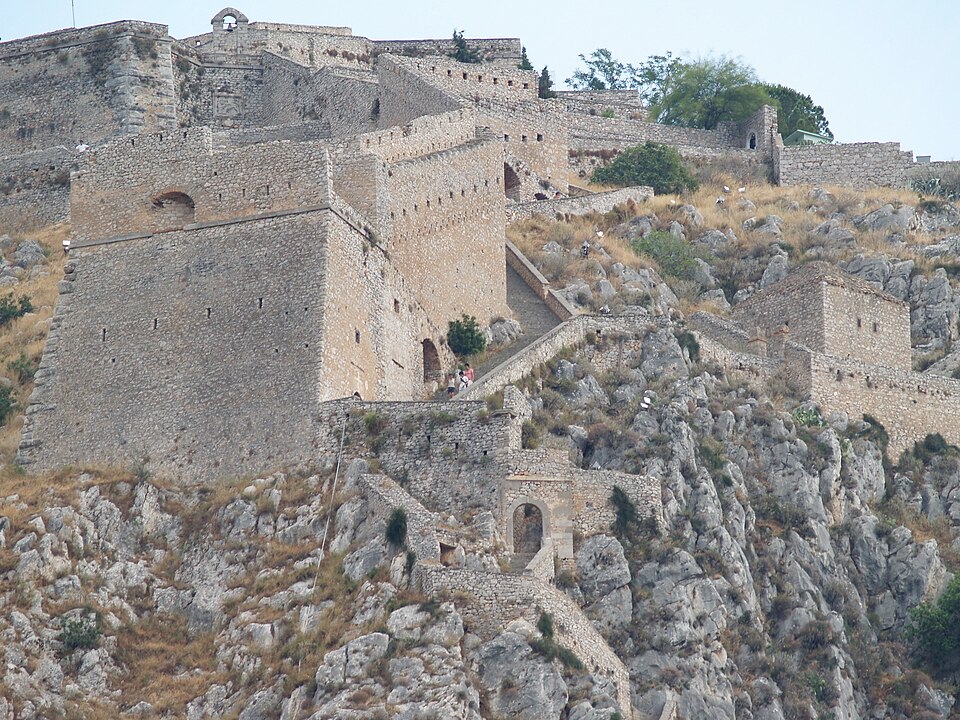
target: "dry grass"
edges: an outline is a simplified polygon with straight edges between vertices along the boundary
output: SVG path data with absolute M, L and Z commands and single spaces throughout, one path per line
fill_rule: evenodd
M 212 634 L 204 633 L 191 637 L 187 630 L 186 620 L 179 616 L 155 616 L 126 627 L 118 633 L 116 657 L 123 669 L 118 681 L 125 699 L 131 702 L 148 701 L 160 714 L 171 713 L 184 717 L 186 704 L 203 693 L 212 684 L 223 680 L 216 673 L 217 665 L 214 640 Z
M 44 249 L 48 258 L 46 265 L 42 266 L 48 275 L 22 281 L 11 290 L 0 295 L 12 295 L 17 298 L 26 295 L 30 297 L 34 308 L 33 312 L 0 328 L 0 373 L 14 382 L 17 388 L 16 397 L 20 409 L 24 408 L 33 386 L 32 382 L 18 384 L 16 376 L 9 368 L 9 364 L 23 353 L 35 363 L 39 363 L 47 333 L 45 321 L 52 317 L 54 305 L 58 295 L 57 284 L 62 278 L 65 259 L 62 250 L 62 241 L 69 236 L 69 224 L 59 224 L 18 236 L 14 239 L 31 239 L 39 243 Z M 0 462 L 9 463 L 13 461 L 19 439 L 22 417 L 18 415 L 9 419 L 0 431 Z

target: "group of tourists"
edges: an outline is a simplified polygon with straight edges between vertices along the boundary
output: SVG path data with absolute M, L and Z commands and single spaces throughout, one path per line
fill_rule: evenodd
M 448 396 L 451 400 L 457 392 L 467 389 L 474 381 L 474 370 L 468 362 L 458 370 L 457 373 L 449 373 L 447 377 L 447 384 Z

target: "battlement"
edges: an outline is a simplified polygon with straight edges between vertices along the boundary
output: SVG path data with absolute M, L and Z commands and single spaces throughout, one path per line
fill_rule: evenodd
M 168 39 L 168 25 L 132 20 L 122 20 L 103 24 L 78 28 L 67 28 L 33 36 L 0 42 L 0 61 L 27 55 L 36 56 L 93 43 L 99 43 L 109 39 L 127 34 L 137 34 Z
M 493 67 L 483 64 L 461 63 L 451 58 L 442 56 L 431 56 L 420 59 L 392 56 L 395 62 L 418 74 L 431 84 L 440 87 L 457 96 L 471 100 L 482 97 L 495 97 L 514 100 L 519 99 L 537 100 L 538 77 L 536 72 L 504 67 Z

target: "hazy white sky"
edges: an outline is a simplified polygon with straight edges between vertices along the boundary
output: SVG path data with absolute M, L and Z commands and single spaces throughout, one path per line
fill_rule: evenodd
M 650 55 L 670 51 L 692 55 L 727 54 L 754 66 L 762 80 L 790 86 L 813 97 L 823 108 L 838 141 L 900 141 L 904 149 L 939 160 L 960 159 L 960 0 L 837 0 L 827 3 L 744 0 L 705 0 L 542 1 L 534 3 L 503 0 L 481 0 L 477 2 L 372 0 L 326 3 L 297 0 L 240 0 L 237 8 L 252 20 L 350 26 L 356 34 L 379 40 L 449 37 L 454 28 L 465 30 L 466 37 L 520 37 L 537 70 L 547 64 L 556 82 L 568 78 L 578 63 L 577 55 L 608 47 L 619 61 L 638 63 Z M 119 0 L 74 0 L 78 27 L 129 18 L 167 24 L 174 38 L 209 31 L 209 20 L 224 6 L 188 0 L 140 3 Z M 71 26 L 71 0 L 0 0 L 0 35 L 3 41 Z

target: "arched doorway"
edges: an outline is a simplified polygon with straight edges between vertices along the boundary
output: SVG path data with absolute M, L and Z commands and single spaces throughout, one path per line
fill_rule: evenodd
M 193 222 L 195 218 L 195 203 L 189 195 L 179 191 L 170 191 L 154 197 L 151 202 L 158 215 L 156 222 L 156 227 L 161 230 L 178 229 Z
M 504 191 L 507 198 L 520 202 L 520 192 L 521 180 L 514 170 L 508 164 L 504 163 Z
M 757 138 L 755 133 L 751 133 L 748 146 L 750 150 L 755 150 L 757 146 Z
M 422 343 L 423 353 L 423 379 L 424 383 L 435 382 L 442 382 L 442 368 L 438 352 L 433 342 L 429 339 L 424 339 Z
M 512 518 L 513 553 L 522 555 L 535 554 L 540 550 L 543 544 L 544 528 L 543 514 L 540 508 L 530 503 L 522 503 L 515 508 Z

